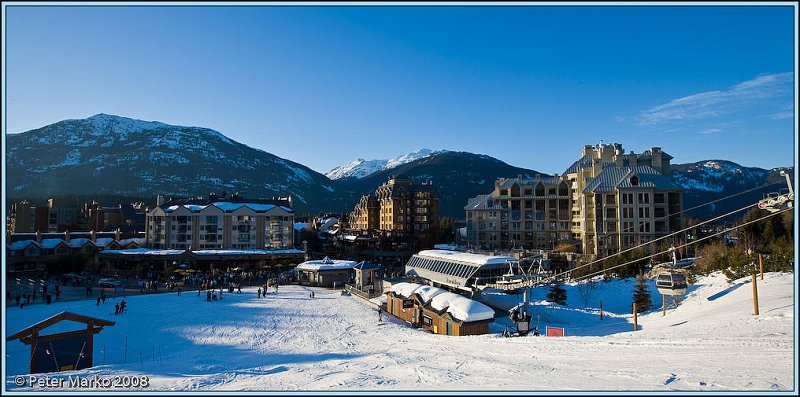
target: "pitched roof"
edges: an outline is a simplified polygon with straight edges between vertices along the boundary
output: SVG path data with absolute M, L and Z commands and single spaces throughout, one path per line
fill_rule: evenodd
M 582 156 L 579 160 L 575 161 L 564 173 L 565 174 L 577 173 L 579 169 L 587 168 L 592 166 L 592 157 L 588 154 Z
M 606 192 L 635 187 L 631 182 L 631 177 L 636 176 L 639 180 L 637 187 L 641 187 L 654 188 L 660 190 L 683 190 L 676 184 L 666 176 L 648 165 L 634 167 L 607 167 L 584 188 L 583 193 Z

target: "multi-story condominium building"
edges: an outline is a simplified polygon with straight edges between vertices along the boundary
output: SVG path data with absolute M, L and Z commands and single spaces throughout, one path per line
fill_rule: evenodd
M 494 192 L 469 199 L 466 209 L 468 237 L 473 245 L 489 249 L 523 247 L 528 248 L 551 249 L 561 243 L 576 243 L 570 231 L 571 211 L 571 194 L 567 178 L 560 176 L 542 176 L 538 175 L 534 178 L 524 178 L 520 174 L 515 178 L 501 178 L 496 181 Z
M 415 237 L 419 242 L 421 247 L 429 247 L 433 245 L 438 227 L 438 192 L 430 182 L 415 185 L 411 179 L 402 175 L 395 177 L 376 189 L 374 193 L 363 196 L 350 215 L 350 229 L 359 231 L 363 234 L 371 234 L 378 232 L 387 237 Z
M 596 148 L 589 145 L 584 147 L 582 157 L 570 166 L 563 175 L 550 177 L 499 179 L 492 193 L 470 199 L 466 207 L 468 237 L 473 244 L 490 249 L 517 247 L 549 249 L 561 243 L 575 244 L 583 254 L 601 257 L 682 229 L 682 189 L 669 178 L 671 157 L 656 146 L 640 154 L 624 153 L 620 144 L 599 144 Z
M 291 207 L 291 197 L 274 199 L 245 199 L 236 195 L 226 198 L 212 195 L 207 198 L 172 199 L 166 203 L 160 195 L 156 207 L 147 213 L 146 224 L 147 246 L 156 249 L 191 249 L 195 250 L 244 249 L 278 249 L 291 247 L 293 242 L 294 213 Z

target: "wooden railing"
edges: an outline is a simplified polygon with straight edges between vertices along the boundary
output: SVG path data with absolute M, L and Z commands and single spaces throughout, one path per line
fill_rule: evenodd
M 381 284 L 377 286 L 372 290 L 363 290 L 358 288 L 352 284 L 345 284 L 345 289 L 352 294 L 356 295 L 364 299 L 368 300 L 379 296 L 383 293 Z

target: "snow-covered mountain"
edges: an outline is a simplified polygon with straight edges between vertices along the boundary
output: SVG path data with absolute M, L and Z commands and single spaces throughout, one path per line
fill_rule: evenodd
M 673 180 L 684 189 L 684 209 L 699 207 L 687 213 L 697 219 L 707 219 L 754 203 L 761 199 L 765 193 L 774 192 L 786 187 L 785 177 L 779 176 L 779 169 L 768 170 L 755 167 L 745 167 L 731 161 L 723 160 L 706 160 L 693 163 L 671 165 L 671 175 Z M 704 205 L 718 199 L 721 201 L 708 205 Z
M 296 209 L 302 210 L 321 207 L 325 204 L 342 208 L 345 202 L 340 195 L 331 195 L 335 188 L 329 179 L 307 167 L 231 140 L 217 131 L 205 128 L 180 126 L 103 114 L 99 114 L 86 119 L 66 120 L 23 133 L 7 135 L 6 143 L 7 191 L 10 196 L 24 196 L 70 194 L 110 194 L 142 196 L 160 194 L 180 196 L 196 196 L 225 190 L 253 198 L 293 194 Z
M 423 148 L 413 152 L 405 154 L 386 160 L 365 160 L 360 158 L 343 165 L 337 167 L 329 171 L 325 175 L 330 179 L 335 180 L 347 178 L 351 178 L 362 179 L 378 172 L 394 168 L 407 163 L 434 155 L 448 152 L 448 150 L 439 150 L 435 151 Z

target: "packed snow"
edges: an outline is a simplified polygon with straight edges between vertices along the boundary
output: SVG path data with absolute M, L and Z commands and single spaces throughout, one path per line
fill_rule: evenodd
M 290 285 L 281 286 L 279 291 L 258 299 L 256 286 L 242 288 L 242 294 L 225 292 L 223 301 L 207 301 L 191 292 L 127 296 L 128 312 L 117 316 L 113 314 L 118 297 L 98 306 L 92 299 L 8 308 L 6 312 L 6 337 L 63 310 L 117 322 L 95 336 L 94 368 L 49 374 L 53 379 L 77 375 L 107 377 L 130 375 L 149 377 L 149 386 L 137 391 L 273 391 L 548 392 L 701 392 L 777 392 L 792 396 L 797 389 L 795 336 L 796 282 L 794 274 L 768 273 L 758 283 L 760 315 L 754 315 L 750 277 L 728 283 L 722 274 L 699 278 L 679 305 L 670 304 L 662 317 L 660 298 L 651 286 L 655 308 L 638 316 L 639 331 L 633 331 L 631 307 L 632 280 L 596 282 L 585 306 L 577 285 L 567 284 L 567 306 L 555 306 L 545 301 L 546 287 L 531 292 L 532 328 L 563 327 L 565 337 L 532 336 L 504 338 L 500 334 L 511 322 L 499 311 L 487 335 L 456 337 L 436 335 L 415 328 L 388 314 L 379 322 L 376 306 L 355 296 L 343 295 L 337 290 Z M 15 384 L 16 375 L 27 373 L 31 349 L 17 340 L 6 343 L 6 388 L 15 391 L 44 390 Z M 496 293 L 498 301 L 521 303 L 521 295 Z M 71 329 L 60 324 L 47 330 L 60 333 Z M 599 300 L 603 306 L 603 320 L 599 315 Z

